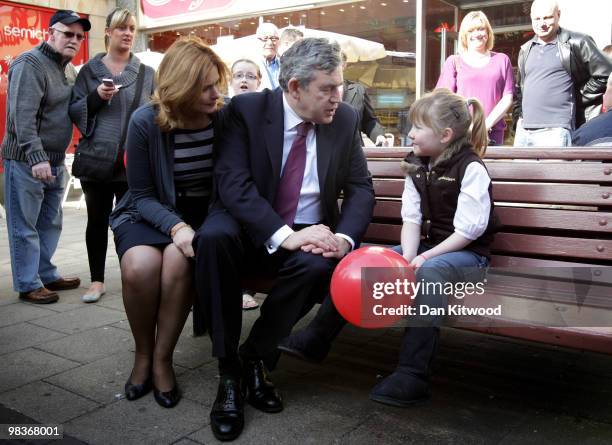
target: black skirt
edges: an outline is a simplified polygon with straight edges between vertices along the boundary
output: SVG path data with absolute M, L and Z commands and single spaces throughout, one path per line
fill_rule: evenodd
M 130 248 L 143 245 L 155 247 L 161 250 L 173 242 L 169 235 L 161 232 L 146 221 L 141 220 L 136 222 L 125 222 L 114 229 L 114 239 L 116 251 L 120 261 L 122 257 Z M 182 197 L 177 197 L 176 203 L 178 212 L 181 216 L 183 221 L 192 226 L 196 232 L 203 222 L 207 214 L 208 206 L 208 198 Z

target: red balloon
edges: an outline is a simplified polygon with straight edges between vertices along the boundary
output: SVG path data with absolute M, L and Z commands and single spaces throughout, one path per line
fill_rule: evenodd
M 335 269 L 330 284 L 330 293 L 335 306 L 341 315 L 350 323 L 359 327 L 372 328 L 388 327 L 409 315 L 409 308 L 413 300 L 411 283 L 415 282 L 415 275 L 414 270 L 403 256 L 388 248 L 377 246 L 367 246 L 355 250 L 342 259 Z

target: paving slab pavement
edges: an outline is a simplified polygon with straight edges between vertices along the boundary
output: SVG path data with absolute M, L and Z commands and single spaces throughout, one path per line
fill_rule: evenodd
M 273 377 L 285 400 L 285 411 L 268 415 L 246 407 L 246 430 L 236 443 L 243 444 L 501 444 L 612 444 L 612 357 L 450 329 L 443 330 L 432 382 L 433 397 L 430 402 L 407 409 L 392 408 L 369 401 L 367 394 L 379 378 L 393 371 L 401 336 L 400 329 L 364 330 L 349 327 L 340 335 L 324 365 L 313 365 L 283 356 Z M 123 386 L 131 370 L 133 342 L 122 303 L 118 264 L 110 234 L 107 262 L 107 293 L 98 303 L 86 305 L 79 300 L 89 284 L 84 235 L 86 219 L 85 209 L 65 208 L 64 230 L 55 260 L 63 274 L 81 276 L 81 288 L 60 293 L 60 303 L 38 306 L 19 301 L 12 288 L 5 220 L 0 219 L 0 423 L 54 423 L 63 425 L 66 443 L 107 444 L 216 444 L 209 427 L 209 410 L 215 396 L 218 377 L 209 339 L 192 337 L 190 316 L 175 351 L 177 380 L 185 395 L 177 407 L 169 411 L 158 406 L 150 395 L 132 403 L 123 398 Z M 253 310 L 244 315 L 245 336 L 259 312 Z

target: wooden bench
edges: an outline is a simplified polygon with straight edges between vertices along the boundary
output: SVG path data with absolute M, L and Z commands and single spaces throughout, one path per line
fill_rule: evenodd
M 560 304 L 575 302 L 578 288 L 587 286 L 590 307 L 584 309 L 607 317 L 608 323 L 601 327 L 557 327 L 533 326 L 519 318 L 501 327 L 471 328 L 485 332 L 612 354 L 612 310 L 612 227 L 612 148 L 553 148 L 547 149 L 496 147 L 487 149 L 485 163 L 493 180 L 493 191 L 497 214 L 504 227 L 496 234 L 492 250 L 492 271 L 499 267 L 520 272 L 509 273 L 507 284 L 489 291 L 502 297 L 510 295 L 529 304 L 543 287 L 551 289 Z M 399 167 L 399 162 L 409 149 L 403 148 L 367 149 L 368 166 L 373 176 L 377 202 L 373 218 L 363 242 L 390 245 L 399 244 L 401 227 L 400 211 L 404 177 Z

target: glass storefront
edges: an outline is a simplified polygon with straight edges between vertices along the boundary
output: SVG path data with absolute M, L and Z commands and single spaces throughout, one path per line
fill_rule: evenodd
M 197 35 L 211 45 L 227 39 L 236 39 L 254 34 L 260 21 L 271 22 L 282 28 L 290 25 L 332 32 L 356 37 L 383 44 L 387 55 L 374 60 L 361 60 L 349 64 L 345 73 L 347 79 L 360 82 L 366 87 L 375 108 L 378 119 L 387 132 L 396 135 L 396 143 L 404 144 L 409 128 L 407 124 L 407 112 L 419 92 L 431 90 L 436 84 L 443 61 L 457 50 L 457 31 L 462 18 L 471 10 L 482 10 L 490 19 L 496 38 L 495 51 L 505 52 L 515 64 L 520 46 L 532 36 L 529 13 L 532 0 L 365 0 L 345 1 L 340 0 L 330 5 L 328 1 L 322 6 L 312 6 L 306 9 L 235 18 L 230 20 L 173 27 L 169 30 L 148 32 L 150 50 L 164 52 L 179 36 Z M 423 54 L 417 54 L 417 4 L 422 1 L 422 22 Z M 422 66 L 422 85 L 417 85 L 417 59 L 419 55 Z M 254 53 L 253 58 L 260 56 Z
M 151 50 L 163 52 L 176 38 L 190 34 L 199 36 L 211 45 L 217 44 L 217 38 L 231 35 L 238 38 L 255 34 L 260 17 L 266 22 L 271 22 L 282 28 L 291 25 L 332 32 L 356 37 L 383 44 L 388 55 L 377 60 L 359 61 L 349 64 L 345 73 L 347 79 L 360 82 L 366 87 L 371 98 L 380 122 L 388 133 L 395 134 L 397 143 L 407 131 L 405 122 L 408 108 L 415 98 L 416 88 L 415 71 L 416 35 L 416 0 L 366 0 L 340 3 L 334 5 L 246 18 L 149 34 L 149 46 Z M 254 53 L 253 58 L 260 56 Z

